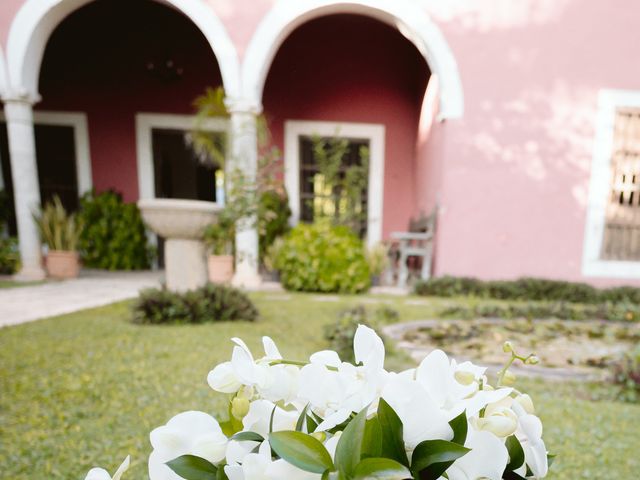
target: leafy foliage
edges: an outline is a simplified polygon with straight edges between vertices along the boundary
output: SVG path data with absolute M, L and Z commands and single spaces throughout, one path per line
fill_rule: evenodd
M 362 145 L 359 150 L 360 164 L 345 165 L 345 160 L 351 147 L 348 139 L 339 137 L 323 138 L 315 135 L 312 139 L 313 156 L 318 169 L 318 173 L 315 180 L 321 179 L 323 193 L 329 197 L 330 201 L 320 205 L 311 200 L 311 206 L 314 211 L 314 221 L 328 220 L 335 225 L 343 225 L 352 229 L 356 234 L 360 234 L 362 226 L 366 220 L 367 213 L 364 198 L 368 181 L 369 163 L 369 148 Z
M 259 245 L 260 258 L 263 258 L 277 239 L 285 235 L 289 230 L 289 218 L 291 214 L 287 196 L 284 191 L 280 192 L 275 190 L 267 190 L 261 194 L 258 207 L 258 223 Z
M 474 278 L 445 276 L 417 282 L 415 286 L 415 293 L 419 295 L 447 297 L 463 296 L 509 300 L 550 301 L 595 304 L 608 302 L 617 303 L 621 302 L 640 303 L 640 288 L 627 286 L 598 289 L 590 285 L 582 283 L 534 278 L 522 278 L 511 281 L 485 281 Z
M 17 240 L 15 237 L 6 237 L 0 236 L 0 274 L 9 275 L 15 273 L 18 269 L 20 261 L 20 257 Z
M 258 311 L 251 300 L 241 291 L 229 286 L 214 284 L 209 284 L 196 290 L 183 293 L 172 292 L 165 289 L 148 289 L 141 292 L 133 307 L 133 321 L 140 324 L 195 323 L 201 323 L 223 321 L 255 321 L 258 316 Z
M 59 197 L 55 195 L 52 202 L 46 203 L 39 213 L 34 214 L 34 219 L 38 228 L 41 240 L 48 246 L 50 250 L 67 251 L 77 251 L 80 238 L 85 224 L 83 218 L 77 218 L 75 214 L 69 214 L 64 207 Z
M 601 319 L 615 321 L 640 321 L 640 305 L 625 302 L 617 303 L 604 303 L 599 305 L 581 304 L 575 304 L 563 302 L 543 302 L 509 303 L 487 302 L 473 305 L 461 304 L 451 305 L 441 310 L 440 315 L 446 318 L 497 318 L 510 319 L 517 318 L 540 319 L 582 320 Z
M 280 273 L 283 286 L 288 290 L 316 292 L 358 293 L 366 291 L 370 285 L 370 273 L 362 241 L 345 226 L 331 226 L 324 223 L 311 225 L 301 224 L 292 229 L 285 238 L 276 255 L 275 267 Z
M 110 270 L 137 270 L 149 268 L 154 257 L 154 250 L 148 245 L 146 229 L 137 205 L 124 202 L 120 194 L 113 191 L 106 191 L 99 194 L 92 191 L 85 194 L 80 201 L 79 217 L 85 226 L 79 241 L 80 251 L 84 266 Z
M 209 252 L 214 255 L 228 255 L 233 253 L 234 249 L 235 223 L 236 219 L 232 215 L 229 209 L 225 208 L 220 211 L 216 222 L 207 226 L 204 232 L 204 242 Z
M 613 379 L 614 383 L 620 386 L 620 390 L 619 397 L 625 401 L 634 402 L 640 402 L 640 344 L 624 354 L 620 360 L 614 365 L 613 372 Z

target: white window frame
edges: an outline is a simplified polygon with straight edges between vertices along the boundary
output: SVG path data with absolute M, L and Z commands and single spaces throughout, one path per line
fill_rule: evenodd
M 384 183 L 385 138 L 385 125 L 377 124 L 321 121 L 308 121 L 290 120 L 285 122 L 285 143 L 284 150 L 285 172 L 285 185 L 288 195 L 291 212 L 291 223 L 295 225 L 300 221 L 300 155 L 299 140 L 301 136 L 307 136 L 318 135 L 326 137 L 341 137 L 353 139 L 363 139 L 369 141 L 369 161 L 367 227 L 367 245 L 372 246 L 382 241 L 382 226 Z
M 165 114 L 155 113 L 138 113 L 135 118 L 136 128 L 137 172 L 138 177 L 139 199 L 148 199 L 155 198 L 155 176 L 153 156 L 152 133 L 153 129 L 171 129 L 189 131 L 193 129 L 196 123 L 197 117 L 192 115 Z M 229 120 L 221 117 L 204 119 L 201 124 L 202 129 L 209 132 L 228 133 L 229 129 Z
M 609 200 L 611 185 L 611 160 L 614 143 L 614 130 L 616 114 L 616 110 L 621 107 L 640 108 L 640 91 L 618 90 L 605 89 L 599 92 L 595 141 L 592 161 L 582 266 L 582 272 L 584 276 L 632 279 L 640 279 L 640 261 L 617 261 L 600 259 L 606 222 L 606 213 Z
M 92 168 L 87 115 L 82 112 L 48 111 L 36 110 L 33 114 L 33 125 L 65 126 L 73 128 L 74 136 L 75 162 L 77 187 L 79 197 L 93 188 L 92 175 Z M 6 121 L 4 113 L 0 113 L 0 119 L 4 122 Z

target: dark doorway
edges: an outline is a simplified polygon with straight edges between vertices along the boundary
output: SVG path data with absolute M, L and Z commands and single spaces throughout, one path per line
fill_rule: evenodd
M 75 136 L 74 127 L 35 124 L 35 131 L 36 155 L 41 200 L 43 204 L 52 199 L 57 194 L 68 211 L 77 211 L 79 205 L 76 166 Z M 8 227 L 9 234 L 13 236 L 17 235 L 14 205 L 13 185 L 6 124 L 3 121 L 0 125 L 0 159 L 5 193 L 9 210 Z
M 152 134 L 153 156 L 154 161 L 156 198 L 171 198 L 216 201 L 215 178 L 215 167 L 208 165 L 203 165 L 185 140 L 185 132 L 180 130 L 160 129 L 153 129 Z
M 155 195 L 159 198 L 187 199 L 209 201 L 216 201 L 215 174 L 217 169 L 211 165 L 205 165 L 200 162 L 196 154 L 186 141 L 184 131 L 169 129 L 152 129 L 152 143 L 155 179 Z M 160 269 L 164 267 L 164 240 L 158 236 L 158 261 Z

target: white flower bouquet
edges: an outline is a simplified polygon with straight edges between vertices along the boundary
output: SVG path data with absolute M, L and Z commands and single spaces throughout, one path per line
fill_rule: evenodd
M 433 351 L 415 368 L 398 374 L 384 370 L 385 351 L 383 342 L 372 329 L 359 325 L 354 340 L 355 365 L 341 361 L 336 352 L 322 351 L 312 354 L 308 363 L 284 360 L 271 338 L 263 337 L 265 356 L 256 360 L 243 341 L 235 337 L 231 361 L 217 365 L 208 375 L 208 384 L 215 390 L 230 396 L 228 421 L 221 423 L 207 413 L 192 411 L 181 413 L 150 433 L 153 451 L 149 459 L 149 480 L 361 480 L 365 479 L 416 480 L 538 479 L 546 476 L 550 459 L 542 439 L 542 426 L 529 396 L 502 384 L 510 376 L 509 367 L 516 360 L 536 364 L 536 356 L 520 357 L 507 341 L 503 349 L 512 356 L 500 373 L 495 388 L 488 383 L 485 369 L 469 362 L 457 363 L 440 350 Z M 85 480 L 119 480 L 129 463 L 128 457 L 112 478 L 104 469 L 93 468 Z

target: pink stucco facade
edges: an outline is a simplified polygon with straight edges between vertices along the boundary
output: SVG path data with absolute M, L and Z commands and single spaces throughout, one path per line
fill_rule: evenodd
M 383 237 L 406 228 L 410 217 L 440 206 L 433 273 L 498 278 L 529 276 L 585 281 L 596 284 L 640 283 L 639 279 L 584 275 L 582 263 L 599 90 L 604 89 L 640 90 L 640 64 L 635 62 L 640 34 L 634 22 L 640 14 L 640 4 L 629 0 L 505 0 L 408 1 L 421 7 L 441 33 L 455 61 L 465 99 L 462 116 L 438 121 L 440 82 L 415 45 L 396 28 L 363 14 L 361 7 L 342 7 L 339 15 L 322 15 L 301 24 L 277 47 L 260 100 L 278 146 L 284 147 L 284 121 L 299 120 L 375 123 L 385 125 Z M 198 28 L 172 10 L 158 11 L 139 26 L 123 19 L 144 17 L 130 2 L 98 0 L 82 17 L 82 11 L 55 31 L 45 54 L 40 81 L 42 100 L 35 109 L 87 112 L 94 184 L 99 189 L 116 187 L 131 201 L 138 197 L 134 117 L 137 112 L 190 113 L 192 100 L 205 86 L 222 84 L 218 62 Z M 242 70 L 253 38 L 273 7 L 286 0 L 192 0 L 206 6 L 218 18 L 231 41 Z M 176 56 L 184 66 L 185 76 L 180 83 L 155 86 L 143 70 L 144 62 L 153 50 Z M 20 7 L 35 0 L 3 0 L 0 10 L 0 39 L 5 56 L 9 50 L 10 29 Z M 100 61 L 77 45 L 80 38 L 93 35 L 100 40 Z M 118 36 L 109 27 L 118 24 Z M 68 55 L 75 50 L 85 56 Z

